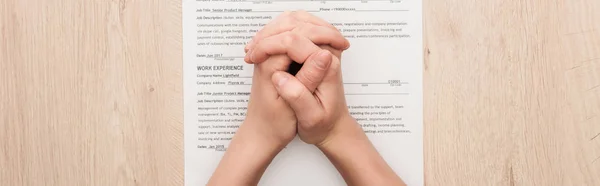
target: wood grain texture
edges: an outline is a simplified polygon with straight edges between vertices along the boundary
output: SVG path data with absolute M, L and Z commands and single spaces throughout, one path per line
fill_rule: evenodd
M 175 1 L 146 0 L 142 1 L 82 1 L 68 0 L 58 1 L 4 0 L 0 3 L 0 41 L 0 111 L 0 148 L 0 185 L 183 185 L 182 75 L 180 3 Z
M 176 0 L 92 0 L 88 1 L 66 0 L 35 1 L 29 0 L 2 0 L 0 4 L 0 185 L 183 185 L 183 147 L 181 2 Z M 600 29 L 600 0 L 549 1 L 541 0 L 508 1 L 500 0 L 425 0 L 424 4 L 425 46 L 424 92 L 425 124 L 425 173 L 427 185 L 600 185 Z

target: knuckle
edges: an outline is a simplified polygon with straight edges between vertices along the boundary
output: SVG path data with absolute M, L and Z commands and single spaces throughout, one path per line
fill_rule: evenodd
M 296 11 L 291 11 L 289 15 L 291 17 L 296 17 L 298 13 L 297 9 Z
M 319 75 L 326 71 L 329 65 L 330 67 L 331 61 L 317 61 L 313 59 L 310 60 L 314 62 L 312 62 L 309 69 L 312 76 L 313 75 L 317 76 Z M 326 63 L 330 63 L 328 64 Z
M 329 70 L 333 72 L 335 76 L 336 75 L 338 75 L 336 74 L 341 73 L 341 64 L 339 60 L 332 60 L 332 63 L 330 65 Z M 333 57 L 336 58 L 338 57 Z
M 284 35 L 282 40 L 282 45 L 287 48 L 288 47 L 292 45 L 293 43 L 297 41 L 299 37 L 298 36 L 297 34 L 289 31 L 287 31 Z
M 302 33 L 305 29 L 306 25 L 305 27 L 305 23 L 301 22 L 299 22 L 295 25 L 294 26 L 292 30 L 292 32 L 298 33 Z
M 288 57 L 284 55 L 273 55 L 269 57 L 267 60 L 269 61 L 261 64 L 268 64 L 269 68 L 268 72 L 271 73 L 275 71 L 285 71 L 287 66 L 287 63 L 288 65 L 290 61 L 289 57 Z
M 327 41 L 332 40 L 329 38 L 335 38 L 335 36 L 332 36 L 329 32 L 325 32 L 318 26 L 316 26 L 312 25 L 307 27 L 306 30 L 307 34 L 311 40 L 311 41 L 316 42 L 318 42 L 318 44 L 325 44 L 329 42 Z
M 319 77 L 316 71 L 310 68 L 309 68 L 307 69 L 306 69 L 305 73 L 298 74 L 299 77 L 298 77 L 300 81 L 307 85 L 313 85 L 317 83 L 318 83 L 318 77 Z
M 299 17 L 307 15 L 309 13 L 305 10 L 296 10 L 298 11 L 294 11 L 292 14 L 292 16 L 297 17 Z
M 298 24 L 298 20 L 295 18 L 291 16 L 286 16 L 285 18 L 284 16 L 283 23 L 285 24 L 289 24 L 287 25 L 293 26 Z
M 258 54 L 258 53 L 263 51 L 265 46 L 264 47 L 264 42 L 258 41 L 257 41 L 250 54 L 251 55 L 253 55 Z
M 283 17 L 287 17 L 291 15 L 293 11 L 287 10 L 285 11 L 279 16 Z
M 311 24 L 309 25 L 304 25 L 306 30 L 307 30 L 308 33 L 312 33 L 318 36 L 322 34 L 324 34 L 320 28 L 321 27 L 317 26 Z
M 319 34 L 319 30 L 314 25 L 307 23 L 303 22 L 299 22 L 301 23 L 298 23 L 294 30 L 296 32 L 300 34 L 308 36 L 309 35 L 317 35 Z

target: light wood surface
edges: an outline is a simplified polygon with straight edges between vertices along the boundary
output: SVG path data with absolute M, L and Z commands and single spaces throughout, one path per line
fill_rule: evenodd
M 50 0 L 44 1 L 22 0 L 1 0 L 0 5 L 0 185 L 183 185 L 182 37 L 181 24 L 181 2 L 176 0 Z M 600 185 L 600 0 L 571 0 L 565 1 L 527 0 L 518 1 L 426 0 L 424 4 L 425 38 L 424 100 L 425 126 L 425 173 L 427 185 Z

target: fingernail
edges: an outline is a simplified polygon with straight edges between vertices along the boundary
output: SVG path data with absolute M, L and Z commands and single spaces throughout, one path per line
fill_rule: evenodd
M 255 44 L 254 45 L 254 40 L 253 40 L 248 44 L 248 48 L 251 49 L 252 49 Z
M 246 52 L 247 51 L 251 50 L 254 44 L 253 40 L 250 41 L 250 43 L 249 41 L 245 47 Z
M 330 56 L 328 51 L 326 50 L 321 50 L 316 56 L 315 58 L 316 64 L 319 67 L 323 69 L 326 69 L 328 65 L 329 59 L 330 61 Z
M 244 61 L 248 63 L 252 62 L 251 61 L 250 57 L 252 50 L 251 50 L 247 52 L 244 58 Z
M 274 78 L 279 80 L 277 80 L 277 85 L 278 87 L 282 87 L 288 80 L 288 77 L 283 74 L 284 73 L 278 72 L 273 75 L 277 76 Z
M 250 56 L 250 60 L 251 62 L 255 62 L 254 58 L 256 57 L 254 55 L 255 51 L 251 49 L 250 50 L 249 52 Z

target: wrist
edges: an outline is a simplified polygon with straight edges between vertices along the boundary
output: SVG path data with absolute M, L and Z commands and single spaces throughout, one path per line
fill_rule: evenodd
M 243 144 L 249 147 L 256 148 L 254 149 L 260 150 L 268 154 L 276 154 L 287 145 L 286 141 L 273 134 L 267 129 L 262 128 L 255 124 L 257 123 L 253 121 L 247 120 L 246 119 L 240 127 L 234 136 L 234 140 L 238 141 Z
M 249 141 L 248 143 L 259 144 L 265 147 L 269 147 L 269 149 L 282 149 L 292 140 L 295 135 L 290 138 L 284 131 L 277 132 L 277 130 L 273 128 L 266 127 L 260 124 L 267 122 L 265 121 L 260 121 L 247 118 L 240 126 L 240 127 L 236 133 L 237 136 L 239 132 L 240 134 L 244 136 L 244 140 Z
M 211 178 L 208 185 L 256 185 L 264 172 L 273 159 L 283 147 L 279 144 L 265 137 L 255 130 L 252 129 L 255 127 L 242 124 L 232 139 L 217 169 Z
M 316 144 L 317 147 L 323 151 L 328 149 L 333 146 L 345 145 L 349 142 L 356 141 L 368 140 L 364 132 L 360 126 L 356 121 L 350 114 L 346 114 L 339 119 L 335 122 L 334 127 L 325 139 L 321 142 Z
M 340 121 L 342 123 L 336 123 L 337 129 L 329 137 L 317 146 L 332 163 L 344 178 L 348 185 L 405 185 L 402 181 L 388 165 L 385 160 L 381 157 L 368 138 L 358 123 L 351 117 L 349 116 Z

